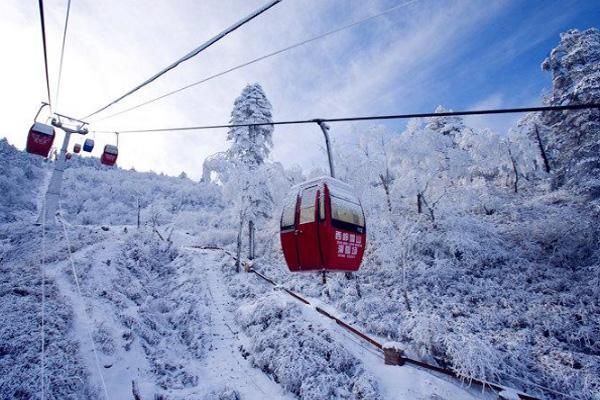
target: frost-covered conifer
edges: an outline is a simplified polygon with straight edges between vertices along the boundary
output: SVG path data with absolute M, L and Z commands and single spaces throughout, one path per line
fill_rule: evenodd
M 600 109 L 545 113 L 540 116 L 541 126 L 539 132 L 544 140 L 553 173 L 553 183 L 555 187 L 567 186 L 575 188 L 578 192 L 587 194 L 594 199 L 600 199 Z M 559 105 L 589 103 L 598 103 L 600 99 L 600 31 L 594 28 L 583 31 L 570 30 L 562 34 L 559 45 L 553 49 L 548 58 L 542 63 L 543 70 L 552 72 L 552 90 L 545 100 L 548 105 Z
M 249 257 L 254 258 L 254 231 L 256 222 L 269 216 L 273 202 L 265 177 L 265 172 L 263 166 L 272 146 L 272 135 L 274 129 L 272 125 L 261 125 L 257 126 L 246 126 L 230 128 L 226 139 L 232 143 L 226 155 L 235 173 L 231 174 L 228 184 L 235 199 L 233 199 L 240 220 L 237 240 L 238 268 L 239 264 L 242 242 L 242 230 L 247 220 L 249 225 Z M 272 107 L 259 83 L 255 83 L 245 87 L 239 97 L 235 100 L 230 122 L 232 124 L 265 123 L 272 122 Z
M 275 128 L 271 125 L 263 125 L 259 126 L 237 127 L 230 129 L 227 136 L 227 140 L 233 142 L 228 152 L 231 158 L 238 160 L 247 165 L 253 167 L 264 163 L 269 154 L 272 144 L 272 135 Z M 259 83 L 245 86 L 240 96 L 235 101 L 230 121 L 231 124 L 263 123 L 272 122 L 272 107 Z

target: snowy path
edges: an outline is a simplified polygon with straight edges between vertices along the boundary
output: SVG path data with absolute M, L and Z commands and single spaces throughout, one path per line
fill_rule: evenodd
M 48 276 L 53 277 L 62 295 L 66 297 L 73 308 L 73 335 L 79 342 L 81 355 L 91 376 L 92 383 L 101 394 L 101 379 L 106 381 L 109 399 L 131 398 L 131 381 L 135 380 L 140 384 L 142 392 L 150 396 L 156 386 L 148 379 L 150 367 L 142 349 L 138 341 L 133 342 L 130 350 L 125 352 L 118 348 L 114 354 L 110 355 L 97 351 L 100 367 L 100 372 L 96 365 L 92 342 L 89 333 L 98 322 L 110 327 L 116 332 L 120 332 L 122 328 L 115 318 L 114 310 L 110 304 L 97 298 L 80 297 L 75 287 L 69 262 L 67 260 L 54 265 L 47 270 Z M 116 251 L 117 242 L 113 240 L 103 242 L 84 248 L 73 254 L 75 262 L 78 279 L 82 280 L 81 265 L 79 261 L 93 258 L 97 261 L 89 269 L 90 276 L 84 279 L 92 281 L 97 286 L 107 287 L 109 281 L 114 275 L 109 268 L 99 268 L 100 260 L 110 259 Z
M 218 386 L 225 384 L 239 392 L 242 398 L 250 400 L 254 399 L 259 400 L 281 398 L 292 398 L 283 391 L 279 385 L 272 381 L 261 371 L 251 366 L 249 362 L 242 357 L 240 347 L 248 348 L 249 340 L 237 325 L 232 311 L 233 303 L 227 292 L 221 271 L 221 261 L 220 254 L 210 251 L 186 248 L 193 254 L 197 271 L 205 277 L 205 288 L 209 296 L 211 313 L 211 325 L 210 329 L 211 341 L 206 358 L 202 363 L 206 365 L 199 373 L 200 381 Z
M 187 249 L 194 252 L 197 263 L 205 275 L 207 288 L 212 304 L 213 313 L 212 330 L 214 337 L 212 351 L 208 354 L 207 365 L 226 365 L 225 370 L 206 370 L 207 376 L 216 381 L 227 381 L 232 382 L 231 386 L 237 389 L 244 399 L 284 398 L 281 388 L 261 373 L 249 365 L 239 352 L 240 344 L 247 348 L 248 338 L 243 334 L 234 319 L 231 309 L 233 305 L 225 286 L 221 272 L 221 255 L 217 252 L 209 250 Z M 410 366 L 401 367 L 384 365 L 382 354 L 329 319 L 316 312 L 312 306 L 305 306 L 303 310 L 304 317 L 328 329 L 342 346 L 352 353 L 378 381 L 384 399 L 445 400 L 472 400 L 497 398 L 489 394 L 483 394 L 475 388 L 461 387 L 459 382 L 434 375 L 429 372 Z M 290 299 L 289 295 L 282 291 L 276 291 L 286 299 Z M 324 308 L 331 308 L 310 299 Z M 248 279 L 255 279 L 254 275 L 248 274 Z M 262 285 L 262 281 L 256 281 L 257 285 Z

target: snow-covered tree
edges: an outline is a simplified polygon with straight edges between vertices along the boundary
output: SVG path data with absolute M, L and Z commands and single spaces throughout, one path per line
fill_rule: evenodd
M 233 143 L 228 151 L 230 158 L 237 160 L 250 167 L 255 167 L 264 163 L 269 154 L 272 147 L 272 135 L 275 128 L 271 125 L 262 125 L 258 126 L 247 126 L 230 128 L 226 139 Z M 258 82 L 245 87 L 242 91 L 241 95 L 235 100 L 230 122 L 232 124 L 267 123 L 272 121 L 272 107 L 263 89 Z
M 545 113 L 539 116 L 540 125 L 534 133 L 542 136 L 553 174 L 553 183 L 555 187 L 565 186 L 575 188 L 578 192 L 586 194 L 595 199 L 600 199 L 600 109 Z M 550 55 L 542 64 L 543 70 L 552 72 L 552 90 L 545 99 L 547 105 L 559 105 L 589 103 L 598 103 L 600 99 L 600 30 L 593 28 L 584 31 L 570 30 L 562 34 L 559 45 L 551 51 Z
M 271 125 L 261 125 L 257 126 L 245 126 L 230 128 L 226 139 L 231 142 L 231 147 L 227 150 L 225 158 L 231 166 L 227 183 L 234 202 L 236 211 L 239 216 L 239 224 L 237 242 L 237 266 L 239 270 L 242 243 L 243 226 L 248 222 L 249 230 L 249 257 L 254 258 L 255 246 L 254 235 L 256 223 L 269 217 L 272 209 L 273 199 L 267 184 L 264 165 L 272 146 L 272 135 L 275 128 Z M 245 87 L 239 97 L 235 100 L 230 122 L 232 124 L 267 123 L 272 122 L 272 107 L 259 83 L 255 83 Z M 212 163 L 222 167 L 224 157 L 215 157 Z
M 458 137 L 466 128 L 460 119 L 450 117 L 433 117 L 424 122 L 419 120 L 410 121 L 407 130 L 396 138 L 391 145 L 392 151 L 390 162 L 391 167 L 396 171 L 398 196 L 415 200 L 417 213 L 427 213 L 431 220 L 435 220 L 435 211 L 440 201 L 451 194 L 451 189 L 468 176 L 468 166 L 471 162 L 469 153 L 460 147 L 458 143 Z M 443 108 L 439 107 L 436 111 L 443 112 Z

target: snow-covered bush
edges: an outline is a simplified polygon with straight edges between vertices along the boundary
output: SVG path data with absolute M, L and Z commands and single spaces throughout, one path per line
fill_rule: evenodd
M 36 201 L 39 187 L 45 179 L 46 173 L 46 165 L 40 157 L 27 154 L 17 150 L 14 146 L 10 145 L 7 140 L 4 138 L 0 140 L 0 223 L 15 221 L 21 218 L 28 213 L 35 212 L 37 206 Z
M 124 311 L 119 315 L 124 326 L 131 330 L 132 336 L 140 340 L 143 349 L 152 366 L 158 384 L 164 389 L 177 389 L 196 386 L 200 378 L 189 371 L 186 361 L 191 358 L 199 359 L 205 355 L 205 326 L 209 321 L 204 300 L 202 296 L 203 289 L 200 277 L 189 279 L 181 283 L 178 278 L 180 275 L 193 276 L 190 272 L 191 264 L 189 257 L 179 253 L 171 244 L 161 240 L 149 230 L 143 230 L 129 236 L 121 247 L 115 266 L 117 275 L 114 279 L 110 297 L 118 308 Z M 125 342 L 126 349 L 131 343 Z M 173 351 L 165 351 L 167 347 Z
M 5 253 L 0 266 L 0 398 L 13 399 L 28 399 L 37 398 L 41 390 L 41 365 L 42 303 L 41 254 L 39 247 L 41 240 L 41 229 L 22 222 L 1 225 L 0 240 L 10 239 L 11 247 Z M 44 311 L 45 351 L 45 390 L 47 399 L 96 399 L 100 393 L 89 383 L 89 375 L 80 358 L 79 344 L 72 335 L 73 313 L 71 306 L 60 293 L 55 281 L 46 274 Z M 65 250 L 48 247 L 47 259 L 58 259 L 55 253 Z M 48 242 L 56 239 L 49 233 Z M 45 268 L 49 268 L 49 262 L 45 262 Z
M 303 399 L 376 399 L 380 398 L 375 381 L 364 369 L 358 360 L 340 345 L 327 331 L 303 317 L 301 306 L 295 303 L 284 301 L 278 295 L 271 295 L 240 307 L 239 317 L 243 327 L 252 340 L 249 358 L 254 365 L 270 375 L 288 391 Z

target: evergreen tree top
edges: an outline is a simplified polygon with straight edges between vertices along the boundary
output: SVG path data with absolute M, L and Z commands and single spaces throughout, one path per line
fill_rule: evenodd
M 264 125 L 262 126 L 238 127 L 231 128 L 228 133 L 227 138 L 232 144 L 228 152 L 229 157 L 235 161 L 239 161 L 251 167 L 262 164 L 268 156 L 272 147 L 272 134 L 274 130 L 274 126 Z M 230 120 L 230 124 L 239 124 L 272 122 L 272 106 L 267 98 L 265 93 L 260 84 L 256 83 L 245 86 L 241 94 L 235 101 Z

